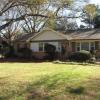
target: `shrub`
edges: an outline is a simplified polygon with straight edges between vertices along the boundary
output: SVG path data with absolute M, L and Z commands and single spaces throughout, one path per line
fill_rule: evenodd
M 91 55 L 93 56 L 97 53 L 96 52 L 95 50 L 90 50 Z
M 90 60 L 91 56 L 90 52 L 89 51 L 81 50 L 83 51 L 76 52 L 72 54 L 69 58 L 70 60 L 75 61 L 83 62 L 89 60 Z
M 95 63 L 96 61 L 96 51 L 94 50 L 90 50 L 91 56 L 90 63 Z
M 15 56 L 15 52 L 13 46 L 9 45 L 2 45 L 0 48 L 0 54 L 6 58 L 16 57 Z
M 96 58 L 92 56 L 89 62 L 94 64 L 95 62 L 96 64 Z
M 16 57 L 15 52 L 13 46 L 10 46 L 5 48 L 5 52 L 4 56 L 7 58 Z
M 24 48 L 26 47 L 18 49 L 18 57 L 25 58 L 25 59 L 32 58 L 32 50 L 28 48 Z

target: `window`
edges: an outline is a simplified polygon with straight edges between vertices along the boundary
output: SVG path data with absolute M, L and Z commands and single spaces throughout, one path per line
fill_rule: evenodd
M 100 41 L 99 43 L 99 51 L 100 49 Z
M 91 50 L 95 50 L 95 42 L 77 42 L 76 45 L 76 51 L 85 50 L 90 51 Z
M 61 52 L 61 44 L 62 43 L 58 42 L 58 52 Z
M 82 42 L 81 45 L 81 50 L 85 50 L 89 51 L 89 42 Z
M 39 43 L 39 51 L 44 51 L 44 44 L 43 43 Z
M 90 50 L 95 50 L 95 42 L 91 42 L 90 45 Z
M 80 51 L 80 43 L 76 43 L 76 51 Z

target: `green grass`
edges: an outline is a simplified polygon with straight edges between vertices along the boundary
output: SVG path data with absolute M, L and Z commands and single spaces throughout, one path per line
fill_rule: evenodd
M 46 62 L 42 63 L 1 63 L 0 66 L 0 100 L 100 100 L 100 66 L 98 65 L 83 64 L 73 63 L 53 63 Z

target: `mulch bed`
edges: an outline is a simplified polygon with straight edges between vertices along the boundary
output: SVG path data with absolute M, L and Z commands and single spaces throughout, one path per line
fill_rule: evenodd
M 43 62 L 45 60 L 39 60 L 29 59 L 17 58 L 0 58 L 0 63 L 29 63 L 36 62 L 34 63 L 39 62 Z

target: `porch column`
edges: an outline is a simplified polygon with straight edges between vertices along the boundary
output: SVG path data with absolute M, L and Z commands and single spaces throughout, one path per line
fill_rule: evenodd
M 65 60 L 68 56 L 69 58 L 69 56 L 72 52 L 71 43 L 69 41 L 65 41 L 67 42 L 63 42 L 65 43 L 63 44 L 65 49 L 65 54 L 63 55 Z

